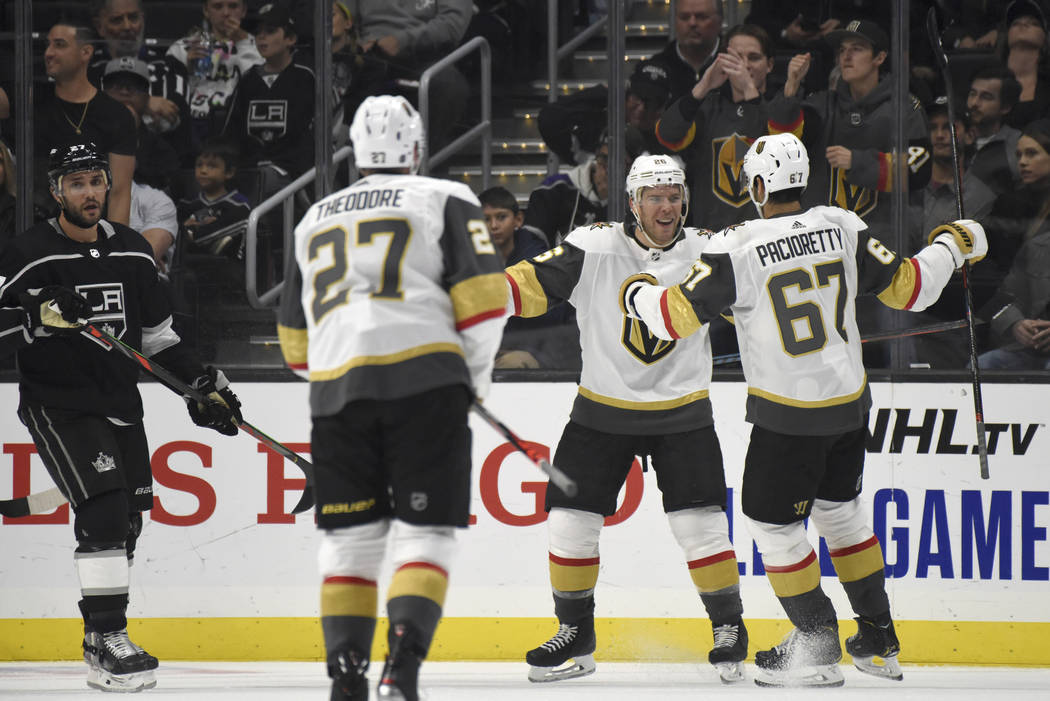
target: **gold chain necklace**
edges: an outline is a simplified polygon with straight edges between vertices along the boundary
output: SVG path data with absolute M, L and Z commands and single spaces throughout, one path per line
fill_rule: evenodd
M 90 102 L 90 100 L 85 103 L 81 116 L 78 122 L 74 124 L 74 123 L 69 117 L 63 107 L 61 110 L 63 115 L 67 122 L 73 127 L 76 134 L 80 135 L 82 132 L 81 128 L 85 120 Z

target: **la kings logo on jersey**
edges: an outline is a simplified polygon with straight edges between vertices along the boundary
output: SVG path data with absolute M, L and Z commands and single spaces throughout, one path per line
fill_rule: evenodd
M 269 143 L 285 135 L 287 128 L 287 121 L 288 105 L 286 100 L 251 100 L 248 105 L 247 126 L 248 133 L 263 143 Z
M 750 201 L 748 194 L 740 179 L 744 156 L 749 148 L 752 140 L 738 134 L 734 133 L 728 136 L 712 140 L 712 191 L 717 198 L 734 207 L 740 207 Z
M 643 322 L 637 319 L 629 318 L 625 316 L 622 331 L 622 343 L 632 355 L 645 364 L 650 365 L 660 360 L 670 353 L 676 345 L 676 340 L 667 341 L 654 336 Z
M 91 323 L 118 339 L 123 338 L 127 328 L 125 315 L 124 292 L 122 283 L 100 283 L 94 284 L 76 285 L 76 291 L 87 299 L 92 309 Z M 85 332 L 83 333 L 104 348 L 109 349 L 108 344 L 91 336 Z
M 92 463 L 93 467 L 100 473 L 115 469 L 116 467 L 115 459 L 111 456 L 100 451 L 95 459 Z

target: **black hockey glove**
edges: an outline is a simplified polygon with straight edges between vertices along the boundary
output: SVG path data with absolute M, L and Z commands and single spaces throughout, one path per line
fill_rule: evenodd
M 79 334 L 92 314 L 92 308 L 89 302 L 78 293 L 60 286 L 47 286 L 36 293 L 28 292 L 19 295 L 19 302 L 26 314 L 26 325 L 35 337 L 47 337 L 57 335 L 74 335 Z
M 206 396 L 209 401 L 204 405 L 188 397 L 183 397 L 187 402 L 190 417 L 196 425 L 213 429 L 225 435 L 236 435 L 238 431 L 238 424 L 244 420 L 240 411 L 241 402 L 229 387 L 229 383 L 224 373 L 211 366 L 207 366 L 207 374 L 194 379 L 191 386 Z

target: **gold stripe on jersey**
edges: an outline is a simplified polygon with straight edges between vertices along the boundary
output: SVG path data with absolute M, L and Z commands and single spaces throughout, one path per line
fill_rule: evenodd
M 691 304 L 687 299 L 679 286 L 675 286 L 667 289 L 660 302 L 666 328 L 676 338 L 685 338 L 696 332 L 702 326 Z
M 506 275 L 510 278 L 513 285 L 515 285 L 520 299 L 520 311 L 517 315 L 525 318 L 540 316 L 548 312 L 548 300 L 543 288 L 538 280 L 534 266 L 528 261 L 522 261 L 505 270 Z
M 625 409 L 640 411 L 658 411 L 672 409 L 687 405 L 699 400 L 706 399 L 709 395 L 708 389 L 702 390 L 673 399 L 647 402 L 641 401 L 631 401 L 600 395 L 581 386 L 578 391 L 580 395 L 599 404 Z
M 877 537 L 872 535 L 869 539 L 850 547 L 829 551 L 838 577 L 843 582 L 850 582 L 857 581 L 882 570 L 884 566 L 883 554 Z
M 895 309 L 908 309 L 913 305 L 918 294 L 921 289 L 921 274 L 916 262 L 908 257 L 898 267 L 888 287 L 877 295 L 878 299 L 884 304 Z
M 452 353 L 463 357 L 463 352 L 459 345 L 452 343 L 435 343 L 418 346 L 390 354 L 358 356 L 335 368 L 321 371 L 311 371 L 309 378 L 310 382 L 332 380 L 338 378 L 355 368 L 365 366 L 390 365 L 430 354 L 443 353 Z
M 799 562 L 791 565 L 781 567 L 765 566 L 767 577 L 777 597 L 783 598 L 801 595 L 814 590 L 820 585 L 820 571 L 815 553 L 811 550 L 807 556 Z
M 320 616 L 354 616 L 375 618 L 377 614 L 378 600 L 376 582 L 362 578 L 347 576 L 329 576 L 324 579 L 321 589 Z
M 585 591 L 595 587 L 598 579 L 599 557 L 581 559 L 573 558 L 565 558 L 549 553 L 549 561 L 550 579 L 553 590 L 567 592 Z
M 748 394 L 756 396 L 778 404 L 802 408 L 816 408 L 840 405 L 855 401 L 862 396 L 867 385 L 865 372 L 865 377 L 857 391 L 851 394 L 819 400 L 804 400 L 781 396 L 755 387 L 748 386 Z
M 487 319 L 502 315 L 506 307 L 506 278 L 502 272 L 479 275 L 466 279 L 452 286 L 449 292 L 453 307 L 457 330 L 461 330 Z
M 402 596 L 411 596 L 424 597 L 443 607 L 448 587 L 448 573 L 442 568 L 430 563 L 417 561 L 404 564 L 393 575 L 388 593 L 387 601 Z
M 305 367 L 307 363 L 308 333 L 306 329 L 293 328 L 278 324 L 277 329 L 280 347 L 286 364 L 290 367 Z
M 698 591 L 702 593 L 710 593 L 719 591 L 739 584 L 739 572 L 737 560 L 734 551 L 730 550 L 715 555 L 687 562 L 690 575 Z

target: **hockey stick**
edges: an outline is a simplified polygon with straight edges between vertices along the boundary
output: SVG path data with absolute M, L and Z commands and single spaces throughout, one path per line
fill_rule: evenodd
M 554 466 L 534 450 L 524 446 L 519 437 L 504 424 L 500 421 L 479 402 L 475 400 L 472 404 L 472 409 L 494 429 L 499 433 L 517 450 L 525 455 L 541 470 L 569 497 L 575 496 L 578 491 L 577 483 L 563 472 Z
M 186 384 L 168 370 L 154 363 L 135 349 L 92 324 L 87 324 L 84 329 L 97 339 L 105 343 L 130 359 L 138 363 L 140 367 L 174 391 L 204 405 L 211 401 L 201 392 Z M 314 481 L 313 465 L 308 460 L 272 438 L 248 422 L 242 420 L 236 424 L 241 429 L 300 468 L 306 477 L 307 483 L 301 498 L 291 512 L 300 513 L 312 507 L 314 503 L 313 485 Z
M 972 384 L 980 473 L 982 479 L 989 479 L 988 455 L 984 421 L 983 401 L 979 366 L 977 356 L 975 327 L 972 296 L 969 280 L 970 264 L 965 260 L 962 269 L 962 277 L 969 342 L 970 364 L 972 371 Z M 933 52 L 944 81 L 947 100 L 948 124 L 950 133 L 957 215 L 958 219 L 964 219 L 961 167 L 956 138 L 954 95 L 948 61 L 940 37 L 935 8 L 931 6 L 927 15 L 927 31 Z
M 15 518 L 50 512 L 62 505 L 67 501 L 58 488 L 55 487 L 30 495 L 9 500 L 0 500 L 0 515 Z
M 875 342 L 935 333 L 963 328 L 968 325 L 967 319 L 956 320 L 915 327 L 898 331 L 889 331 L 870 334 L 861 338 L 861 343 Z M 739 353 L 714 356 L 712 365 L 722 365 L 740 361 Z

